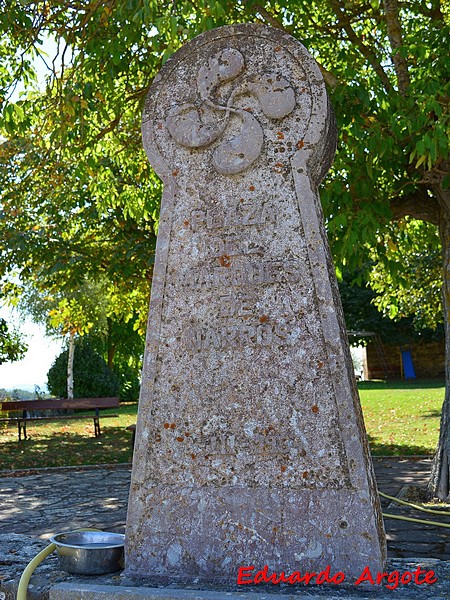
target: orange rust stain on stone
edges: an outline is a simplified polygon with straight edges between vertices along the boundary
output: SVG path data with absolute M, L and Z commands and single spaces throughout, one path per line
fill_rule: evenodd
M 229 255 L 223 254 L 219 259 L 221 266 L 226 267 L 228 267 L 227 268 L 231 266 L 231 259 Z

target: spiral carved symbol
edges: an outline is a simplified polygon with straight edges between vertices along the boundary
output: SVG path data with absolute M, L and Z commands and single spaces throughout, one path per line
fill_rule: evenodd
M 221 142 L 213 152 L 213 165 L 218 172 L 225 175 L 237 174 L 247 169 L 261 154 L 264 140 L 263 130 L 259 122 L 250 112 L 233 106 L 237 96 L 245 94 L 254 96 L 258 101 L 264 115 L 271 119 L 282 119 L 294 110 L 296 103 L 294 90 L 286 79 L 275 73 L 266 73 L 253 77 L 241 77 L 237 85 L 232 91 L 226 105 L 215 103 L 212 98 L 214 93 L 221 84 L 234 80 L 243 73 L 245 66 L 244 56 L 237 50 L 229 48 L 210 58 L 207 65 L 200 67 L 197 78 L 197 90 L 201 100 L 198 104 L 186 103 L 176 106 L 169 111 L 165 122 L 168 131 L 178 145 L 189 148 L 205 148 L 223 136 L 229 124 L 231 115 L 237 116 L 241 121 L 240 131 L 237 135 Z M 222 118 L 217 119 L 219 112 Z

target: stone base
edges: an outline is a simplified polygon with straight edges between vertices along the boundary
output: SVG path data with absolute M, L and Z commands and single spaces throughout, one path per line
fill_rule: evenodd
M 404 599 L 447 598 L 450 585 L 450 562 L 429 558 L 389 559 L 387 568 L 388 572 L 397 571 L 401 574 L 407 571 L 413 571 L 420 565 L 422 569 L 435 572 L 438 581 L 432 585 L 399 585 L 395 591 L 378 586 L 366 585 L 355 586 L 337 585 L 326 586 L 284 585 L 263 585 L 252 586 L 246 585 L 225 587 L 198 585 L 185 586 L 172 584 L 165 586 L 159 586 L 152 582 L 128 578 L 120 572 L 109 575 L 82 577 L 78 575 L 70 575 L 59 569 L 58 558 L 55 552 L 47 557 L 37 568 L 31 578 L 27 596 L 29 600 L 225 600 L 274 600 L 281 597 L 286 600 L 301 598 L 319 599 L 349 598 L 389 600 L 394 597 Z M 28 564 L 49 543 L 44 540 L 37 540 L 25 535 L 9 534 L 0 536 L 0 600 L 15 600 L 21 575 Z
M 270 588 L 257 586 L 252 589 L 242 589 L 237 590 L 212 588 L 206 589 L 191 589 L 171 586 L 160 588 L 130 585 L 111 586 L 79 583 L 75 582 L 59 584 L 50 589 L 49 600 L 211 600 L 282 600 L 297 600 L 298 598 L 337 600 L 342 598 L 390 600 L 394 597 L 407 600 L 447 597 L 450 578 L 450 562 L 433 559 L 391 559 L 388 564 L 388 572 L 399 571 L 401 575 L 407 571 L 414 571 L 420 563 L 422 569 L 434 571 L 438 581 L 431 585 L 399 585 L 395 591 L 384 587 L 367 585 L 355 586 L 342 585 L 334 586 L 274 586 Z
M 60 570 L 56 553 L 46 558 L 31 577 L 27 595 L 28 600 L 229 600 L 273 600 L 277 599 L 296 600 L 300 598 L 333 600 L 339 598 L 390 600 L 397 597 L 403 600 L 447 598 L 450 581 L 450 562 L 430 558 L 388 559 L 387 571 L 412 572 L 419 566 L 426 571 L 434 570 L 438 581 L 432 585 L 401 585 L 395 590 L 390 590 L 383 587 L 367 585 L 363 586 L 334 585 L 330 586 L 279 585 L 253 586 L 248 585 L 224 587 L 200 584 L 187 586 L 178 585 L 158 586 L 152 581 L 126 578 L 122 572 L 101 576 L 84 576 L 70 575 Z M 28 564 L 49 542 L 37 540 L 25 535 L 8 534 L 0 536 L 0 600 L 15 600 L 20 577 Z

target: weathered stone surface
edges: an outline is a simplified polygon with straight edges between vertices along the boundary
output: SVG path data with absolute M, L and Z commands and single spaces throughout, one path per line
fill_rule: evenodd
M 193 40 L 168 61 L 150 89 L 143 117 L 143 137 L 149 160 L 165 183 L 150 311 L 127 526 L 126 563 L 127 574 L 159 576 L 163 579 L 235 582 L 239 566 L 267 566 L 273 571 L 320 570 L 330 565 L 352 579 L 366 566 L 380 572 L 385 562 L 385 538 L 356 388 L 354 383 L 338 293 L 324 227 L 317 186 L 331 164 L 336 142 L 335 127 L 320 70 L 301 44 L 283 32 L 255 25 L 239 25 L 211 31 Z
M 145 584 L 141 587 L 134 586 L 124 581 L 116 585 L 100 585 L 96 582 L 75 582 L 57 584 L 50 589 L 50 600 L 220 600 L 297 600 L 305 597 L 309 600 L 339 600 L 343 598 L 358 600 L 391 600 L 394 596 L 395 600 L 423 600 L 427 599 L 440 600 L 448 599 L 448 590 L 450 571 L 450 562 L 431 559 L 420 561 L 412 560 L 390 560 L 387 566 L 387 571 L 401 576 L 408 572 L 416 572 L 419 565 L 421 570 L 420 583 L 425 579 L 423 572 L 432 572 L 432 579 L 438 579 L 432 584 L 400 583 L 395 585 L 396 575 L 389 582 L 385 580 L 383 586 L 362 585 L 312 586 L 297 585 L 289 586 L 269 586 L 246 589 L 227 588 L 215 589 L 210 586 L 204 589 L 198 586 L 184 586 L 148 587 Z

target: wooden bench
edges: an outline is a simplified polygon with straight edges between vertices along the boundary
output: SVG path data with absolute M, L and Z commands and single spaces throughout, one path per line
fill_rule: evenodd
M 28 421 L 51 421 L 93 418 L 94 426 L 94 433 L 96 438 L 101 435 L 100 424 L 100 409 L 115 408 L 119 406 L 119 397 L 104 397 L 102 398 L 84 398 L 66 399 L 56 398 L 26 401 L 8 401 L 0 403 L 0 412 L 22 412 L 21 416 L 9 416 L 4 418 L 0 418 L 0 422 L 17 423 L 18 429 L 18 438 L 20 442 L 22 439 L 27 439 L 27 435 L 26 426 Z M 63 410 L 70 410 L 79 409 L 95 411 L 94 415 L 84 415 L 70 414 L 46 416 L 29 416 L 28 411 Z M 118 417 L 117 413 L 116 414 L 102 415 L 102 418 Z

